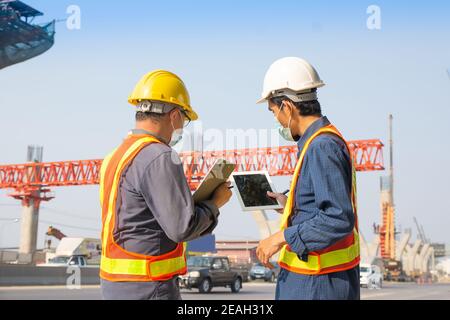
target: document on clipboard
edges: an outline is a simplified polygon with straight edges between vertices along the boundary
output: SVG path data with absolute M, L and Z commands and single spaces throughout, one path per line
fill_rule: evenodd
M 194 203 L 199 203 L 199 202 L 211 199 L 213 193 L 219 185 L 227 181 L 232 173 L 236 169 L 236 164 L 231 163 L 223 159 L 217 159 L 213 166 L 210 169 L 205 177 L 202 181 L 199 186 L 193 194 Z

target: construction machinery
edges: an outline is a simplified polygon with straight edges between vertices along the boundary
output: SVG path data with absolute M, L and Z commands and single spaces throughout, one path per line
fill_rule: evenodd
M 0 29 L 1 33 L 0 42 L 0 69 L 22 62 L 37 56 L 49 50 L 54 45 L 55 25 L 55 20 L 43 25 L 39 25 L 33 24 L 33 20 L 37 17 L 43 15 L 43 13 L 27 5 L 21 1 L 13 0 L 0 0 Z
M 401 261 L 398 260 L 396 256 L 396 241 L 397 231 L 395 225 L 394 183 L 393 147 L 393 141 L 392 126 L 393 116 L 389 114 L 389 147 L 390 151 L 389 160 L 389 175 L 380 178 L 380 184 L 381 196 L 380 200 L 381 212 L 381 226 L 376 228 L 375 233 L 379 235 L 380 256 L 383 261 L 384 277 L 387 280 L 400 280 L 403 276 L 403 270 Z
M 395 222 L 394 189 L 393 160 L 393 149 L 392 126 L 392 114 L 389 117 L 389 137 L 390 157 L 389 176 L 385 177 L 381 177 L 381 218 L 382 224 L 379 231 L 381 256 L 384 260 L 395 260 L 395 237 L 396 233 Z
M 62 233 L 59 229 L 52 227 L 54 226 L 49 226 L 47 231 L 46 234 L 48 236 L 52 236 L 59 240 L 61 240 L 66 237 L 66 235 Z
M 49 226 L 46 233 L 45 234 L 45 242 L 44 251 L 49 252 L 53 251 L 52 250 L 51 244 L 52 246 L 52 239 L 49 237 L 53 237 L 57 239 L 58 240 L 60 240 L 66 237 L 66 235 L 62 233 L 59 229 L 52 227 L 54 226 Z
M 389 144 L 390 154 L 389 175 L 381 178 L 380 182 L 381 196 L 380 202 L 381 212 L 381 226 L 374 225 L 374 232 L 378 235 L 379 251 L 377 255 L 382 259 L 383 272 L 385 280 L 400 281 L 405 281 L 420 280 L 430 274 L 430 270 L 434 270 L 434 249 L 429 240 L 426 236 L 423 228 L 414 216 L 414 221 L 417 227 L 418 233 L 417 239 L 412 245 L 408 244 L 411 237 L 411 230 L 406 230 L 400 239 L 397 239 L 400 232 L 396 229 L 395 216 L 394 189 L 393 141 L 392 128 L 393 116 L 389 115 Z

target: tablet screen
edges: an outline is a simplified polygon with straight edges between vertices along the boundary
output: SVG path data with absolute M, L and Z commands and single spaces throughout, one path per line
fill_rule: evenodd
M 240 194 L 245 207 L 252 207 L 267 206 L 278 205 L 277 200 L 267 197 L 267 191 L 273 192 L 269 182 L 264 174 L 249 174 L 247 175 L 234 175 L 233 178 Z

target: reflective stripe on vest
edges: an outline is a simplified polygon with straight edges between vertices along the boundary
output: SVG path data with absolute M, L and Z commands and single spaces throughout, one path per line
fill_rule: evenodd
M 299 274 L 316 275 L 324 274 L 352 269 L 358 265 L 360 258 L 359 237 L 357 213 L 356 198 L 356 172 L 352 161 L 352 179 L 351 198 L 353 211 L 355 215 L 355 225 L 353 231 L 341 240 L 327 248 L 317 251 L 308 253 L 308 259 L 306 262 L 299 259 L 298 255 L 290 249 L 288 245 L 283 246 L 282 250 L 280 251 L 279 262 L 280 267 Z M 312 141 L 321 134 L 328 133 L 335 134 L 345 142 L 351 159 L 353 157 L 345 140 L 337 129 L 333 125 L 329 125 L 320 129 L 308 139 L 300 153 L 299 159 L 296 165 L 290 188 L 290 191 L 281 221 L 280 229 L 283 230 L 288 227 L 289 219 L 292 213 L 294 205 L 296 187 L 305 155 Z
M 186 273 L 186 243 L 179 243 L 173 251 L 157 256 L 151 256 L 139 254 L 127 251 L 118 245 L 115 241 L 113 234 L 116 217 L 116 203 L 119 192 L 120 180 L 124 170 L 128 165 L 132 161 L 142 148 L 152 143 L 162 143 L 154 137 L 147 135 L 129 135 L 120 146 L 104 159 L 100 172 L 100 201 L 102 208 L 102 254 L 100 268 L 100 277 L 106 280 L 113 281 L 162 281 L 170 279 L 174 276 Z

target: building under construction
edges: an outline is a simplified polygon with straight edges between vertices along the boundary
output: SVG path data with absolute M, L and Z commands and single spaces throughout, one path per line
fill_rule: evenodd
M 44 14 L 20 1 L 12 0 L 0 0 L 0 69 L 22 62 L 37 56 L 49 50 L 54 45 L 55 25 L 55 20 L 43 25 L 32 24 L 35 18 Z

